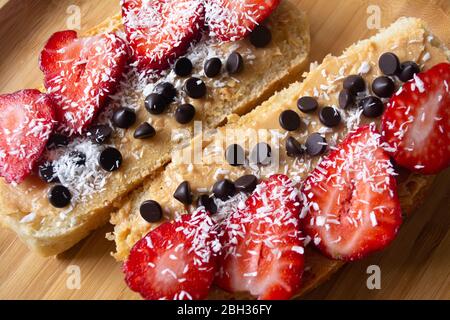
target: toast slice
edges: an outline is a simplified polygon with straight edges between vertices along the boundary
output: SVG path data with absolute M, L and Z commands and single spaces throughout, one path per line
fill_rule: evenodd
M 331 105 L 338 106 L 338 95 L 345 77 L 352 74 L 361 74 L 369 84 L 381 73 L 378 67 L 378 57 L 385 52 L 394 52 L 401 61 L 414 60 L 426 70 L 435 64 L 450 59 L 449 51 L 430 34 L 421 20 L 414 18 L 402 18 L 373 37 L 350 46 L 340 57 L 327 56 L 319 66 L 310 71 L 303 82 L 297 82 L 275 95 L 249 113 L 218 129 L 217 133 L 204 143 L 203 162 L 199 164 L 185 163 L 183 156 L 192 154 L 194 144 L 188 148 L 163 170 L 155 174 L 144 183 L 143 187 L 132 193 L 129 199 L 120 210 L 112 215 L 111 222 L 115 225 L 114 234 L 116 249 L 114 256 L 117 260 L 125 260 L 132 246 L 150 230 L 159 224 L 148 224 L 140 215 L 139 208 L 143 201 L 152 199 L 158 201 L 164 210 L 165 220 L 171 219 L 179 213 L 186 212 L 186 208 L 172 196 L 181 182 L 188 181 L 194 194 L 211 191 L 211 186 L 219 179 L 227 178 L 233 181 L 249 172 L 248 168 L 230 166 L 225 160 L 223 149 L 231 143 L 238 143 L 247 150 L 253 145 L 255 135 L 260 133 L 256 129 L 270 130 L 263 139 L 268 142 L 276 141 L 275 148 L 272 143 L 272 151 L 279 154 L 280 167 L 249 171 L 263 178 L 277 172 L 287 174 L 292 178 L 304 179 L 319 161 L 318 157 L 312 158 L 308 156 L 295 161 L 285 156 L 284 144 L 287 134 L 278 123 L 280 113 L 288 109 L 297 111 L 297 99 L 304 96 L 315 96 L 320 106 Z M 329 128 L 322 126 L 316 113 L 300 113 L 301 118 L 306 125 L 306 129 L 288 133 L 303 144 L 310 133 L 319 132 L 325 136 L 329 146 L 335 146 L 352 128 L 374 121 L 363 117 L 357 108 L 340 110 L 343 121 L 337 128 Z M 301 295 L 315 287 L 343 265 L 342 261 L 329 260 L 313 249 L 307 247 L 305 259 L 306 266 L 302 289 L 296 296 Z M 400 170 L 398 192 L 404 214 L 408 215 L 415 208 L 434 178 L 430 176 L 423 176 Z M 246 294 L 230 294 L 218 289 L 213 289 L 210 295 L 210 299 L 251 298 Z M 237 138 L 230 139 L 231 130 L 240 130 Z M 218 202 L 219 209 L 224 204 Z M 277 153 L 279 144 L 281 151 Z
M 193 130 L 193 124 L 181 125 L 174 120 L 173 108 L 166 114 L 150 117 L 144 106 L 144 97 L 150 93 L 157 82 L 169 81 L 180 89 L 185 79 L 176 77 L 172 71 L 168 71 L 148 82 L 132 69 L 125 78 L 118 91 L 112 98 L 111 104 L 98 118 L 98 123 L 110 123 L 112 110 L 119 107 L 131 107 L 136 110 L 137 118 L 136 124 L 128 130 L 116 129 L 109 144 L 121 151 L 124 160 L 120 169 L 113 173 L 105 173 L 100 169 L 69 177 L 66 182 L 73 195 L 71 207 L 57 210 L 48 203 L 47 196 L 50 186 L 44 183 L 36 176 L 31 176 L 21 185 L 10 185 L 0 181 L 0 221 L 2 225 L 15 231 L 22 240 L 31 249 L 45 256 L 55 255 L 68 249 L 97 228 L 109 220 L 111 211 L 121 207 L 127 193 L 138 187 L 150 174 L 171 160 L 171 151 L 178 146 L 177 137 L 172 136 L 172 129 L 179 129 L 178 135 L 190 136 Z M 266 23 L 272 32 L 272 41 L 266 48 L 255 49 L 246 38 L 237 42 L 219 44 L 205 37 L 189 50 L 187 55 L 194 64 L 193 74 L 203 78 L 208 88 L 207 98 L 195 100 L 185 97 L 179 98 L 171 107 L 186 102 L 193 104 L 197 110 L 195 119 L 203 122 L 207 128 L 213 128 L 225 122 L 227 117 L 233 113 L 241 114 L 245 113 L 266 99 L 276 91 L 300 76 L 306 63 L 310 45 L 309 26 L 304 13 L 300 12 L 291 2 L 285 0 L 270 17 Z M 242 72 L 231 77 L 224 73 L 221 77 L 210 79 L 202 76 L 204 60 L 212 54 L 225 60 L 232 51 L 238 51 L 244 57 L 244 68 Z M 86 138 L 75 139 L 65 150 L 64 154 L 80 149 L 91 156 L 93 167 L 97 166 L 99 149 Z M 87 33 L 88 36 L 110 31 L 122 32 L 121 18 L 118 14 Z M 149 121 L 157 131 L 156 137 L 146 140 L 133 139 L 133 133 L 137 126 L 145 121 Z

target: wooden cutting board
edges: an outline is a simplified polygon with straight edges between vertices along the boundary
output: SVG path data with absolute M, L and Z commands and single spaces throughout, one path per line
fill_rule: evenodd
M 427 200 L 402 228 L 398 238 L 389 248 L 362 261 L 347 265 L 327 282 L 305 298 L 332 299 L 357 298 L 362 299 L 450 299 L 450 169 L 438 176 Z M 109 254 L 113 249 L 113 244 L 105 239 L 105 233 L 111 231 L 111 226 L 105 226 L 70 250 L 55 258 L 42 258 L 28 251 L 12 232 L 2 229 L 0 233 L 0 299 L 135 299 L 139 296 L 128 290 L 124 283 L 119 264 L 114 261 Z M 81 29 L 86 30 L 101 22 L 107 17 L 119 12 L 119 0 L 0 0 L 0 94 L 28 87 L 40 87 L 42 78 L 37 62 L 39 52 L 46 40 L 53 32 L 67 28 L 67 22 L 73 22 L 72 15 L 79 7 L 81 15 Z M 429 25 L 431 30 L 450 46 L 450 0 L 433 1 L 419 0 L 414 1 L 398 0 L 371 1 L 361 0 L 290 0 L 307 12 L 310 20 L 312 40 L 311 61 L 321 61 L 327 53 L 337 54 L 354 42 L 375 33 L 375 29 L 367 28 L 374 22 L 372 14 L 379 11 L 381 26 L 386 26 L 401 16 L 415 16 L 423 18 Z M 381 270 L 381 290 L 368 290 L 366 286 L 367 275 L 366 270 L 369 265 L 378 265 Z M 81 278 L 80 289 L 73 288 L 71 278 L 79 269 Z

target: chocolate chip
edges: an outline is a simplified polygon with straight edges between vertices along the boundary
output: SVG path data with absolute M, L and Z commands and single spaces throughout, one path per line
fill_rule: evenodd
M 414 75 L 420 72 L 420 68 L 415 62 L 411 61 L 405 61 L 407 62 L 403 62 L 400 66 L 400 69 L 397 75 L 399 79 L 403 82 L 406 82 L 412 79 L 413 79 Z
M 154 137 L 156 135 L 156 131 L 153 126 L 146 122 L 143 123 L 137 127 L 134 133 L 134 138 L 137 139 L 145 139 Z
M 82 152 L 76 150 L 69 152 L 69 156 L 73 159 L 71 160 L 78 166 L 84 166 L 86 162 L 86 154 Z
M 291 110 L 285 110 L 280 114 L 279 119 L 280 126 L 284 129 L 288 131 L 293 131 L 297 130 L 300 126 L 301 121 L 299 116 L 295 111 Z
M 236 74 L 241 72 L 243 68 L 243 59 L 241 55 L 237 52 L 235 51 L 230 54 L 226 62 L 226 70 L 227 70 L 229 74 Z
M 117 149 L 110 147 L 102 151 L 99 158 L 99 163 L 101 167 L 105 170 L 109 172 L 112 172 L 120 168 L 120 167 L 122 163 L 122 157 L 121 153 Z
M 153 200 L 147 200 L 142 203 L 140 207 L 140 213 L 142 218 L 149 223 L 155 223 L 161 220 L 163 215 L 162 209 L 159 203 Z
M 136 115 L 135 111 L 129 108 L 125 107 L 121 107 L 114 112 L 113 117 L 113 123 L 116 127 L 124 129 L 126 129 L 130 127 L 135 123 L 136 119 Z
M 151 114 L 156 115 L 161 114 L 165 111 L 168 106 L 168 102 L 164 96 L 160 94 L 156 93 L 151 93 L 153 94 L 148 95 L 145 100 L 145 107 L 147 111 Z
M 307 96 L 305 96 L 298 99 L 297 104 L 297 108 L 298 106 L 299 110 L 305 113 L 308 113 L 313 112 L 318 108 L 318 104 L 317 100 L 313 97 Z
M 98 144 L 102 144 L 108 141 L 112 134 L 112 130 L 109 126 L 105 125 L 96 125 L 94 126 L 93 126 L 88 130 L 87 135 L 91 140 L 94 143 Z
M 69 205 L 71 200 L 72 196 L 69 190 L 64 186 L 60 185 L 56 185 L 50 189 L 48 196 L 49 201 L 51 205 L 57 208 L 63 208 Z
M 263 165 L 269 165 L 271 162 L 271 155 L 272 151 L 270 145 L 264 142 L 261 142 L 256 145 L 253 149 L 250 155 L 250 160 L 252 164 Z
M 232 166 L 240 166 L 245 164 L 245 152 L 243 148 L 239 145 L 237 144 L 233 144 L 227 147 L 225 157 L 227 162 Z
M 69 137 L 66 136 L 61 134 L 55 133 L 51 135 L 47 143 L 47 146 L 46 146 L 48 150 L 53 150 L 58 148 L 63 147 L 68 145 L 70 141 Z
M 205 62 L 204 67 L 204 72 L 207 77 L 212 78 L 217 77 L 215 76 L 219 75 L 222 67 L 222 63 L 220 59 L 216 57 L 209 59 Z
M 175 111 L 175 118 L 178 123 L 182 124 L 186 124 L 192 121 L 195 116 L 196 110 L 194 106 L 190 104 L 183 104 L 179 106 L 178 106 L 176 110 Z
M 266 26 L 262 25 L 257 25 L 251 33 L 250 36 L 250 40 L 251 44 L 257 48 L 262 48 L 266 46 L 270 43 L 272 39 L 272 35 L 271 32 Z
M 214 184 L 213 189 L 213 193 L 215 197 L 220 199 L 223 201 L 225 201 L 232 197 L 235 194 L 236 190 L 235 186 L 233 182 L 227 179 L 226 179 L 218 181 Z
M 44 182 L 51 183 L 55 183 L 59 182 L 59 179 L 56 173 L 55 167 L 54 167 L 53 163 L 47 162 L 39 166 L 38 170 L 39 176 Z
M 296 157 L 301 156 L 304 152 L 304 150 L 301 145 L 296 139 L 292 137 L 288 137 L 286 141 L 285 148 L 286 146 L 287 155 L 290 157 Z
M 194 77 L 187 79 L 184 85 L 184 90 L 188 96 L 194 99 L 199 99 L 205 96 L 206 94 L 206 85 L 201 79 Z
M 320 110 L 319 117 L 319 118 L 322 123 L 323 124 L 328 127 L 334 127 L 339 125 L 341 121 L 341 116 L 339 112 L 335 108 L 327 106 L 328 107 L 324 107 Z
M 382 115 L 384 110 L 384 105 L 382 101 L 378 98 L 374 96 L 368 96 L 360 101 L 359 106 L 359 107 L 363 109 L 363 115 L 370 118 L 374 118 L 378 117 Z
M 306 152 L 311 156 L 317 156 L 322 154 L 326 151 L 327 147 L 326 139 L 321 135 L 318 133 L 312 133 L 307 139 L 305 146 L 306 146 Z
M 192 63 L 188 58 L 184 57 L 182 57 L 177 60 L 174 65 L 174 70 L 175 74 L 181 77 L 185 77 L 191 74 L 193 67 Z
M 387 53 L 383 53 L 379 58 L 379 62 L 378 62 L 380 70 L 386 75 L 391 76 L 397 74 L 398 71 L 400 67 L 400 63 L 398 58 L 394 53 L 388 52 Z
M 162 95 L 165 99 L 168 104 L 169 104 L 174 101 L 175 98 L 177 94 L 177 90 L 175 88 L 171 83 L 167 82 L 162 82 L 155 86 L 154 91 L 154 93 Z
M 348 89 L 344 89 L 340 92 L 339 97 L 339 106 L 344 109 L 349 108 L 354 106 L 355 102 L 355 98 L 353 94 Z
M 346 78 L 345 79 L 343 83 L 343 88 L 349 90 L 351 94 L 355 95 L 360 92 L 364 91 L 366 89 L 366 85 L 364 80 L 361 76 L 357 75 L 351 75 Z
M 204 207 L 206 211 L 210 213 L 210 214 L 214 214 L 217 213 L 217 206 L 215 203 L 214 199 L 208 195 L 204 194 L 199 197 L 197 201 L 197 206 L 200 207 Z
M 193 202 L 191 189 L 189 184 L 187 181 L 183 181 L 177 188 L 173 195 L 175 199 L 186 205 L 190 205 Z
M 252 175 L 244 175 L 236 180 L 234 184 L 235 184 L 236 190 L 240 192 L 245 192 L 249 193 L 255 190 L 256 186 L 257 186 L 258 180 L 256 176 Z
M 375 79 L 372 83 L 372 91 L 379 97 L 383 98 L 387 98 L 391 97 L 395 90 L 395 85 L 393 81 L 393 80 L 386 76 L 380 76 Z

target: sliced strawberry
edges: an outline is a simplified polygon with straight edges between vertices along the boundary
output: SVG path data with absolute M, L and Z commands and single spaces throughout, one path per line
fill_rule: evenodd
M 92 121 L 98 112 L 105 104 L 109 95 L 113 94 L 119 82 L 127 62 L 126 44 L 113 33 L 78 39 L 77 32 L 68 30 L 55 33 L 51 36 L 40 55 L 40 67 L 44 74 L 45 86 L 57 109 L 57 118 L 61 125 L 59 129 L 69 134 L 82 133 Z
M 55 117 L 54 108 L 52 103 L 48 96 L 37 90 L 24 90 L 9 94 L 0 95 L 0 174 L 9 183 L 13 182 L 20 183 L 30 174 L 44 149 L 55 124 Z
M 381 147 L 379 134 L 375 130 L 373 126 L 363 126 L 352 133 L 333 151 L 318 164 L 316 168 L 306 180 L 302 189 L 302 217 L 306 215 L 304 224 L 307 235 L 313 239 L 313 243 L 326 255 L 332 258 L 350 261 L 360 259 L 373 252 L 384 248 L 394 239 L 402 222 L 401 211 L 396 189 L 396 182 L 392 165 L 388 156 Z
M 297 196 L 298 192 L 289 178 L 283 175 L 274 175 L 268 180 L 259 184 L 254 192 L 246 202 L 246 208 L 232 213 L 222 223 L 221 241 L 223 248 L 219 263 L 220 267 L 216 282 L 223 289 L 232 292 L 248 292 L 262 300 L 275 299 L 290 299 L 299 289 L 304 266 L 303 247 L 299 223 L 299 216 L 300 206 Z
M 191 43 L 199 38 L 204 24 L 204 10 L 203 1 L 198 0 L 122 0 L 122 13 L 126 34 L 133 52 L 134 59 L 137 63 L 138 68 L 142 71 L 153 70 L 161 70 L 167 68 L 172 61 L 185 53 Z
M 215 231 L 216 226 L 205 211 L 198 210 L 192 214 L 185 215 L 172 222 L 166 222 L 149 233 L 133 247 L 127 261 L 124 263 L 123 270 L 126 276 L 126 282 L 131 289 L 138 292 L 146 299 L 152 300 L 161 299 L 172 299 L 181 300 L 206 298 L 215 275 L 216 269 L 216 257 L 221 248 Z
M 388 144 L 387 149 L 398 164 L 414 172 L 425 174 L 436 174 L 450 165 L 450 63 L 441 63 L 427 71 L 417 74 L 415 78 L 404 84 L 399 93 L 393 96 L 389 102 L 387 109 L 382 119 L 382 132 L 384 141 Z
M 205 21 L 210 30 L 212 36 L 216 37 L 222 41 L 236 41 L 242 39 L 247 35 L 259 24 L 269 17 L 272 12 L 277 8 L 282 0 L 205 0 Z

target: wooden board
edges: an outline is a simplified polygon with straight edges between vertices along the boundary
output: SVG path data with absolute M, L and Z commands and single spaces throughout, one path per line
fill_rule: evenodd
M 419 207 L 414 215 L 403 227 L 398 238 L 390 248 L 367 259 L 346 266 L 323 285 L 309 294 L 306 298 L 327 299 L 355 298 L 368 299 L 450 299 L 450 169 L 438 176 L 425 204 Z M 2 229 L 0 233 L 0 299 L 134 299 L 139 297 L 126 288 L 119 265 L 108 254 L 113 250 L 113 244 L 104 238 L 105 233 L 111 231 L 111 226 L 105 226 L 67 252 L 55 258 L 44 259 L 32 253 L 9 231 Z M 38 68 L 37 58 L 42 46 L 51 33 L 67 28 L 66 22 L 69 15 L 66 10 L 71 5 L 78 5 L 81 10 L 81 29 L 89 29 L 119 11 L 119 0 L 0 0 L 0 92 L 5 93 L 28 87 L 40 87 L 42 76 Z M 367 28 L 369 0 L 291 0 L 307 12 L 311 23 L 312 41 L 311 61 L 321 61 L 327 53 L 338 54 L 347 46 L 376 32 Z M 408 15 L 422 17 L 429 23 L 430 29 L 440 37 L 446 44 L 450 46 L 450 0 L 433 1 L 380 0 L 369 3 L 380 7 L 381 26 L 386 26 L 400 16 Z M 381 290 L 368 290 L 366 286 L 366 268 L 373 263 L 381 267 Z M 69 289 L 67 283 L 71 266 L 79 267 L 81 278 L 81 289 Z

